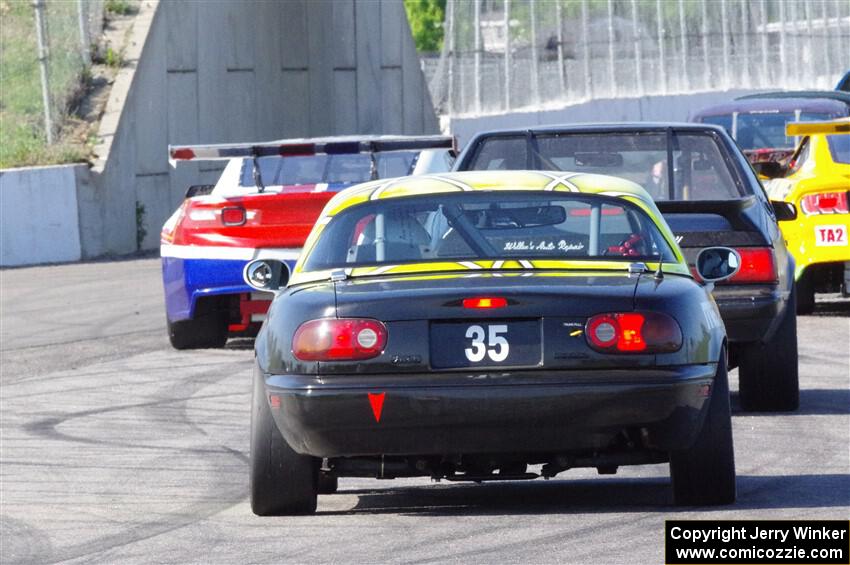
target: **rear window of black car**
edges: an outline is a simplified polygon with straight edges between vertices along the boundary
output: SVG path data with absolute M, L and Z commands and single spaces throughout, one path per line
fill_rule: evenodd
M 734 180 L 716 138 L 708 134 L 679 132 L 671 135 L 672 144 L 673 182 L 671 186 L 668 168 L 667 132 L 618 133 L 605 132 L 601 133 L 536 134 L 528 140 L 525 136 L 495 136 L 484 139 L 464 168 L 470 170 L 504 170 L 537 169 L 603 174 L 624 178 L 643 186 L 655 200 L 724 200 L 742 198 L 739 186 Z
M 436 261 L 550 259 L 599 259 L 615 261 L 656 260 L 675 261 L 675 255 L 651 218 L 637 206 L 618 198 L 569 194 L 488 191 L 453 195 L 442 194 L 371 201 L 345 210 L 330 221 L 305 261 L 305 270 L 310 271 L 341 267 Z

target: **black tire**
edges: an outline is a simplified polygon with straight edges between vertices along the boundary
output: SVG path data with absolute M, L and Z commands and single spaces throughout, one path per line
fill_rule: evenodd
M 316 511 L 317 501 L 319 466 L 320 460 L 312 457 L 298 454 L 287 443 L 281 435 L 274 421 L 269 407 L 262 375 L 259 370 L 255 368 L 252 404 L 250 457 L 250 495 L 252 511 L 257 515 L 264 516 L 311 514 Z
M 796 314 L 796 291 L 793 289 L 778 329 L 767 343 L 755 343 L 741 348 L 739 358 L 739 398 L 742 409 L 746 411 L 792 411 L 798 409 L 799 403 L 798 353 Z
M 318 494 L 333 494 L 337 492 L 338 488 L 338 477 L 320 471 L 318 478 Z
M 226 344 L 228 329 L 227 322 L 223 314 L 216 313 L 188 320 L 167 323 L 168 334 L 171 345 L 178 350 L 210 348 L 221 348 Z
M 795 284 L 796 300 L 796 310 L 797 314 L 802 315 L 810 314 L 814 311 L 815 305 L 815 300 L 814 277 L 813 268 L 810 268 L 804 272 L 800 278 Z
M 708 410 L 700 432 L 690 449 L 670 452 L 670 470 L 675 504 L 683 506 L 722 505 L 734 503 L 736 496 L 736 481 L 728 381 L 725 351 L 721 351 L 721 357 L 715 377 Z

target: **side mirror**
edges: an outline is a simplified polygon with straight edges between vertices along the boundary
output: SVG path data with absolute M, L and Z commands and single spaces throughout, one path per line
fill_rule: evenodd
M 257 290 L 268 292 L 275 292 L 286 286 L 290 275 L 288 266 L 281 261 L 273 259 L 259 259 L 250 262 L 246 265 L 243 271 L 243 278 L 248 285 Z
M 759 175 L 769 179 L 779 178 L 784 176 L 787 168 L 781 163 L 774 161 L 764 161 L 751 164 L 758 175 Z
M 741 259 L 739 253 L 733 249 L 724 247 L 709 247 L 701 250 L 696 259 L 696 270 L 704 282 L 711 283 L 728 279 L 735 275 L 739 270 L 741 266 Z
M 211 193 L 216 185 L 191 185 L 187 190 L 185 194 L 185 198 L 189 198 L 197 196 L 212 194 Z
M 771 204 L 773 208 L 777 221 L 786 221 L 795 220 L 797 217 L 797 211 L 796 206 L 792 203 L 784 201 L 770 200 Z

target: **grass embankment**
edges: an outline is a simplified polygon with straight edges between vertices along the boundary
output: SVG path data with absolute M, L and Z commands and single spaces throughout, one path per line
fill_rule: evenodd
M 86 161 L 91 152 L 87 128 L 74 127 L 74 116 L 66 116 L 69 102 L 75 98 L 75 93 L 84 91 L 87 78 L 82 70 L 78 29 L 73 36 L 73 27 L 77 25 L 76 2 L 63 1 L 49 2 L 47 8 L 47 20 L 50 43 L 49 73 L 51 86 L 52 114 L 54 122 L 58 127 L 54 134 L 54 145 L 46 146 L 46 140 L 34 12 L 31 2 L 26 0 L 0 0 L 0 168 Z

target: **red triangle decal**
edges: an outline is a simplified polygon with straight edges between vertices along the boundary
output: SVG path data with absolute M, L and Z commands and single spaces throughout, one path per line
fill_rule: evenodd
M 376 422 L 379 422 L 381 417 L 383 404 L 385 396 L 385 393 L 368 393 L 369 399 Z

